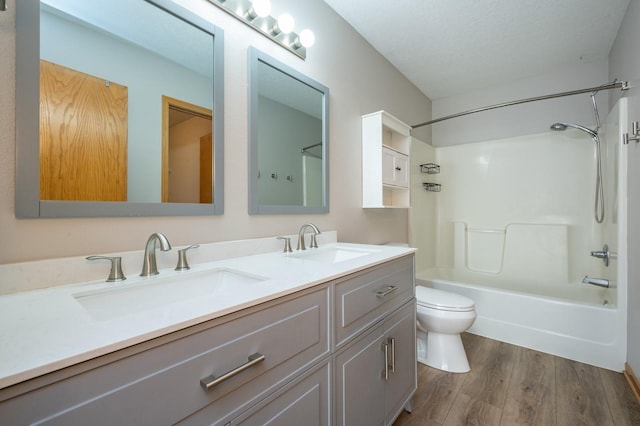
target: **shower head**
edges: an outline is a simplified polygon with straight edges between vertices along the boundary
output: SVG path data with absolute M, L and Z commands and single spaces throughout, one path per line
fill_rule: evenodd
M 597 132 L 581 125 L 576 124 L 572 123 L 565 123 L 559 122 L 551 125 L 549 129 L 556 131 L 563 131 L 570 127 L 580 130 L 589 134 L 593 138 L 597 138 Z

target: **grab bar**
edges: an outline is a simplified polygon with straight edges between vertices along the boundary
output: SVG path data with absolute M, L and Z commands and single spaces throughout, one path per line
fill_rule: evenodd
M 468 232 L 484 233 L 499 234 L 506 234 L 506 230 L 504 229 L 493 229 L 473 228 L 466 228 L 467 233 Z

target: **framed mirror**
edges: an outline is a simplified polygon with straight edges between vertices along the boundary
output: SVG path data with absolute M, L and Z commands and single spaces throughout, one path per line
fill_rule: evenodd
M 300 214 L 327 213 L 329 209 L 329 131 L 329 89 L 321 84 L 254 48 L 249 48 L 249 214 Z
M 205 19 L 169 0 L 22 0 L 16 4 L 16 217 L 58 217 L 163 216 L 223 214 L 224 209 L 224 150 L 223 31 Z

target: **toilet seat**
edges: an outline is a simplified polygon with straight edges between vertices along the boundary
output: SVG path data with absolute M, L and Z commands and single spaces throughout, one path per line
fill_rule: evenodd
M 473 300 L 464 296 L 444 291 L 422 286 L 415 286 L 417 305 L 438 310 L 457 312 L 462 312 L 473 311 L 475 306 Z

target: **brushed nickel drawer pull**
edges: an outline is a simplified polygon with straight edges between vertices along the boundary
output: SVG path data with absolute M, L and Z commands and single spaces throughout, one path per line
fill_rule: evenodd
M 383 298 L 398 289 L 397 288 L 396 286 L 388 286 L 386 290 L 381 290 L 376 293 L 377 297 L 382 298 Z
M 228 379 L 253 366 L 265 360 L 266 358 L 264 354 L 256 353 L 248 357 L 248 362 L 239 366 L 232 370 L 216 378 L 215 376 L 211 375 L 204 378 L 199 381 L 201 385 L 206 391 L 213 387 Z
M 395 374 L 396 354 L 396 342 L 395 338 L 390 338 L 391 354 L 391 372 Z
M 389 345 L 386 343 L 382 343 L 382 349 L 384 353 L 384 370 L 382 374 L 383 377 L 385 381 L 388 381 L 389 377 Z

